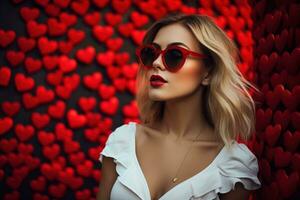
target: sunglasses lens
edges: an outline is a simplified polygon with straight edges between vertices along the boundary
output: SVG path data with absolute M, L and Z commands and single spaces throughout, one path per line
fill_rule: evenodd
M 140 57 L 143 64 L 144 65 L 148 67 L 151 67 L 154 61 L 156 56 L 155 51 L 155 49 L 151 47 L 143 47 L 140 52 Z
M 179 67 L 180 63 L 181 63 L 183 58 L 183 54 L 180 50 L 176 49 L 170 49 L 166 52 L 165 57 L 165 61 L 169 68 L 177 69 L 175 68 Z

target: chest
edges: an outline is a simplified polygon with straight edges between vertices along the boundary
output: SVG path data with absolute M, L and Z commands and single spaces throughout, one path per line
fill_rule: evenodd
M 136 143 L 136 153 L 139 164 L 147 183 L 148 188 L 152 198 L 158 199 L 169 191 L 174 187 L 184 181 L 196 175 L 208 166 L 214 159 L 220 150 L 220 146 L 216 144 L 205 144 L 186 142 L 178 142 L 163 140 L 160 138 L 151 138 L 142 134 L 137 134 Z M 171 180 L 176 177 L 178 178 L 175 183 Z

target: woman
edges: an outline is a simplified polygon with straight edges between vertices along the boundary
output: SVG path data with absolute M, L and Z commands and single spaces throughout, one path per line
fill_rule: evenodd
M 99 159 L 102 163 L 102 178 L 99 188 L 98 199 L 127 200 L 143 199 L 148 200 L 156 199 L 165 200 L 206 199 L 247 199 L 251 190 L 260 188 L 260 182 L 257 177 L 258 169 L 257 159 L 245 145 L 236 141 L 240 137 L 247 140 L 254 130 L 255 109 L 253 100 L 247 91 L 247 87 L 258 90 L 246 80 L 242 76 L 236 65 L 238 58 L 238 51 L 235 45 L 226 35 L 208 16 L 195 15 L 173 14 L 158 21 L 149 28 L 143 40 L 143 45 L 136 50 L 140 65 L 137 80 L 137 98 L 142 124 L 131 122 L 118 127 L 109 137 Z

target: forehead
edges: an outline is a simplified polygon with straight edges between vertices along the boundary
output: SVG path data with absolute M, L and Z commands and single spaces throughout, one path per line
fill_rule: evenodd
M 176 42 L 180 42 L 185 44 L 186 45 L 192 50 L 199 50 L 198 43 L 198 41 L 191 31 L 189 29 L 178 23 L 174 23 L 176 24 L 171 24 L 163 27 L 158 31 L 153 41 L 153 42 L 158 44 L 160 45 L 162 49 L 166 48 L 168 44 Z

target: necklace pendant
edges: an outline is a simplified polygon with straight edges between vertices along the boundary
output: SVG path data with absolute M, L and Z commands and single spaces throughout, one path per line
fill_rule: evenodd
M 175 183 L 178 179 L 177 177 L 176 177 L 171 180 Z

